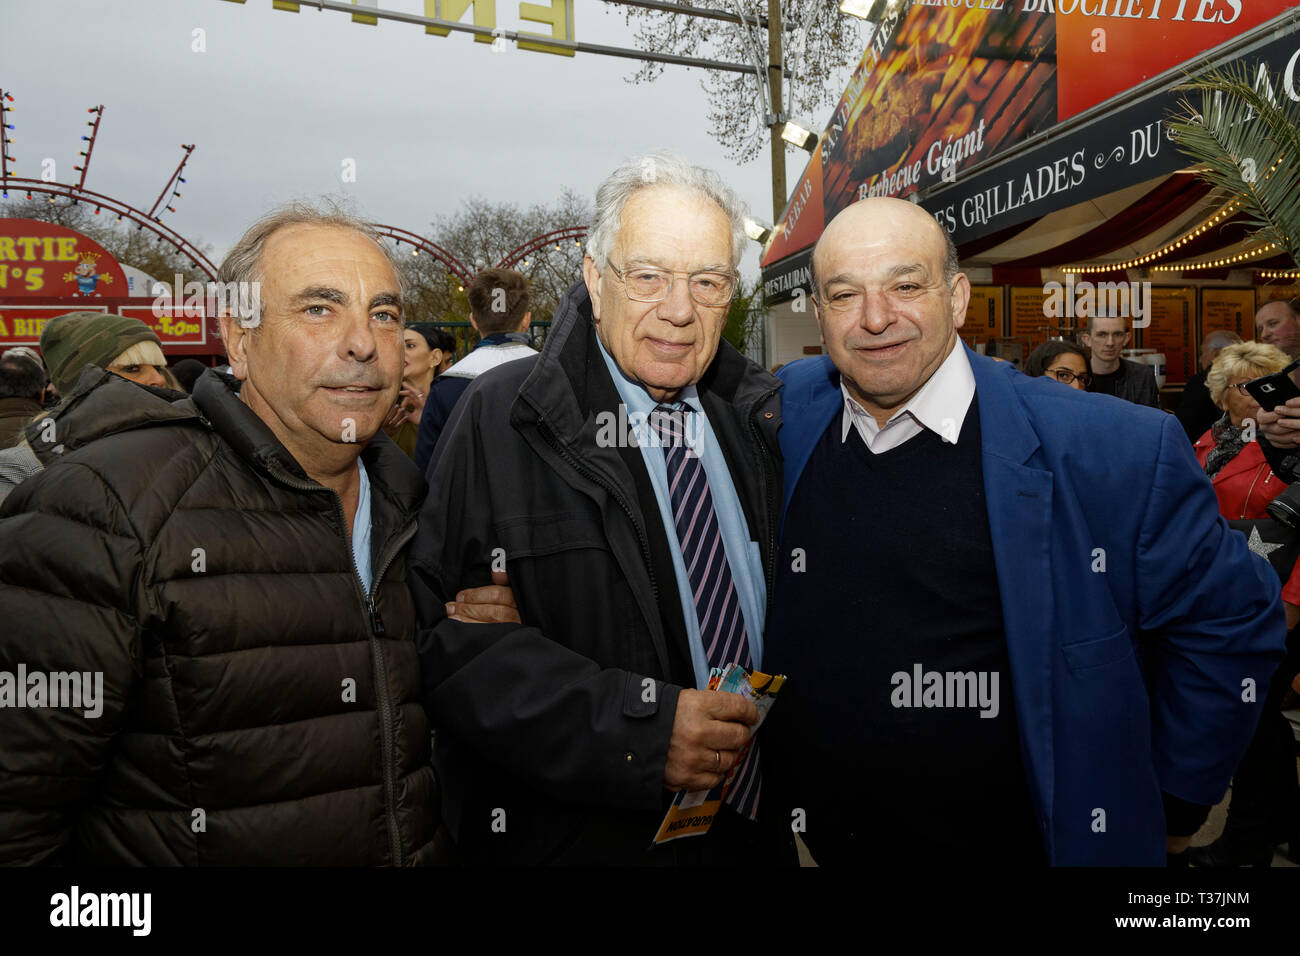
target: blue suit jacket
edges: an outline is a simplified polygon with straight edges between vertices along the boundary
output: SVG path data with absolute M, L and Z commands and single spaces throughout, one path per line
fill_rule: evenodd
M 1269 681 L 1284 654 L 1285 626 L 1276 574 L 1219 515 L 1215 494 L 1175 417 L 1104 395 L 1089 395 L 1043 378 L 1031 378 L 967 349 L 978 393 L 984 483 L 1024 765 L 1049 860 L 1054 865 L 1165 865 L 1165 823 L 1160 790 L 1195 804 L 1219 802 L 1258 721 Z M 838 373 L 827 356 L 794 362 L 783 369 L 781 445 L 785 463 L 785 506 L 819 438 L 843 410 Z

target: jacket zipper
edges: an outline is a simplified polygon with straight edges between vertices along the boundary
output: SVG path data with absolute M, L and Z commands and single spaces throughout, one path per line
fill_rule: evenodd
M 402 866 L 404 859 L 395 809 L 395 757 L 394 732 L 392 724 L 392 705 L 389 699 L 385 660 L 379 642 L 385 635 L 383 624 L 372 597 L 364 591 L 354 555 L 349 544 L 347 550 L 353 573 L 353 584 L 367 613 L 376 683 L 376 702 L 380 713 L 381 751 L 386 807 L 386 819 L 389 833 L 390 849 L 395 866 Z M 335 509 L 340 527 L 344 528 L 345 544 L 348 538 L 341 498 L 329 489 L 314 483 L 303 482 L 284 474 L 275 477 L 291 487 L 314 492 L 330 492 L 335 500 Z M 373 583 L 378 583 L 400 547 L 391 552 L 379 574 L 373 576 Z
M 775 518 L 768 521 L 768 560 L 765 564 L 765 577 L 767 585 L 767 597 L 765 613 L 765 621 L 771 621 L 775 575 L 776 557 L 778 544 L 776 530 L 780 523 L 779 505 L 772 496 L 772 484 L 769 480 L 768 472 L 771 464 L 771 456 L 758 425 L 753 416 L 760 405 L 778 391 L 774 389 L 758 397 L 755 401 L 748 419 L 751 433 L 762 458 L 764 467 L 760 469 L 759 475 L 769 518 Z
M 1245 519 L 1246 515 L 1249 511 L 1250 500 L 1260 475 L 1264 469 L 1269 467 L 1266 463 L 1257 470 L 1255 477 L 1244 501 L 1242 513 L 1240 518 Z M 1270 474 L 1265 483 L 1267 485 L 1271 482 L 1272 474 L 1270 469 Z
M 383 759 L 383 778 L 386 801 L 386 810 L 390 839 L 390 846 L 395 866 L 402 866 L 404 861 L 395 806 L 396 797 L 395 764 L 392 719 L 392 706 L 388 692 L 386 665 L 380 641 L 385 637 L 382 619 L 377 610 L 372 595 L 366 595 L 366 603 L 370 616 L 371 629 L 374 639 L 371 646 L 377 680 L 383 688 L 383 692 L 376 695 L 381 715 L 381 743 Z
M 617 488 L 590 469 L 578 458 L 561 445 L 544 418 L 539 416 L 539 429 L 548 445 L 564 460 L 582 475 L 605 489 L 619 504 L 628 517 L 637 535 L 645 565 L 650 581 L 656 607 L 661 603 L 647 537 L 630 506 Z
M 763 461 L 764 467 L 760 469 L 759 476 L 761 482 L 768 515 L 768 560 L 765 564 L 765 574 L 767 585 L 767 597 L 765 613 L 765 621 L 771 621 L 777 545 L 776 534 L 776 525 L 781 519 L 771 492 L 771 483 L 768 479 L 768 470 L 771 463 L 771 457 L 757 424 L 751 418 L 750 422 L 751 430 Z

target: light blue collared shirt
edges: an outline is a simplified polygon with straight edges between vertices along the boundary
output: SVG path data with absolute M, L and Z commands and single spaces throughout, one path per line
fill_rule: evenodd
M 754 670 L 761 667 L 767 593 L 759 543 L 750 540 L 748 524 L 722 451 L 693 385 L 681 391 L 677 399 L 693 409 L 687 417 L 686 442 L 698 454 L 707 478 L 723 544 L 743 616 Z M 658 404 L 643 387 L 624 375 L 596 336 L 600 351 L 631 421 L 648 423 L 637 430 L 640 449 L 654 489 L 661 519 L 668 540 L 698 688 L 707 689 L 709 670 L 693 596 L 673 516 L 663 447 L 655 441 L 640 440 L 642 435 L 654 435 L 648 416 Z
M 372 590 L 371 542 L 371 522 L 370 485 L 365 467 L 359 457 L 357 461 L 360 477 L 358 503 L 352 526 L 351 543 L 356 568 L 367 594 Z

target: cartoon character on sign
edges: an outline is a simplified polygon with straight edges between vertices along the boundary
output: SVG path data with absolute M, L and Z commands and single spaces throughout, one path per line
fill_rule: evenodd
M 112 276 L 108 274 L 96 274 L 96 266 L 98 255 L 91 253 L 84 253 L 73 272 L 65 273 L 63 277 L 64 281 L 76 281 L 78 289 L 75 295 L 90 296 L 97 294 L 97 285 L 101 280 L 106 286 L 112 282 Z

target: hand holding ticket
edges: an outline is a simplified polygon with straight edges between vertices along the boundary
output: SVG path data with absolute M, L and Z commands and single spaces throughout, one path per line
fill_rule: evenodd
M 681 837 L 706 834 L 724 800 L 757 730 L 761 725 L 785 680 L 784 675 L 772 676 L 757 672 L 750 673 L 738 664 L 732 663 L 722 672 L 715 668 L 710 679 L 708 691 L 695 693 L 706 696 L 715 691 L 729 693 L 751 702 L 758 718 L 749 729 L 748 737 L 737 750 L 728 750 L 724 760 L 717 760 L 725 775 L 720 783 L 711 788 L 678 792 L 653 841 L 658 845 Z M 698 774 L 694 779 L 708 779 L 710 774 Z

